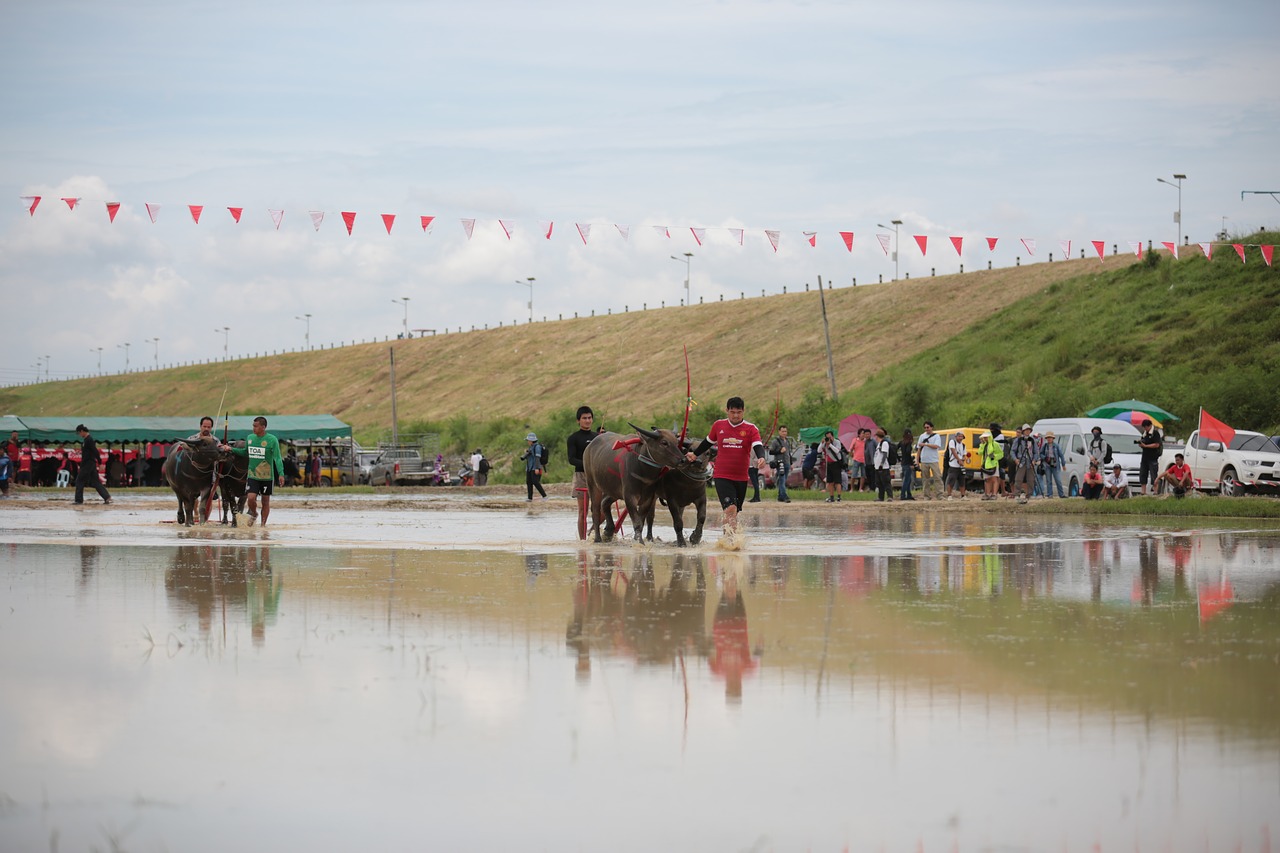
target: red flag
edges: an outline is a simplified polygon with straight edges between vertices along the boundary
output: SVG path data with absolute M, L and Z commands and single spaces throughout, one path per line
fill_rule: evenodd
M 63 197 L 61 200 L 65 202 L 70 210 L 74 211 L 76 205 L 81 199 L 74 197 Z
M 541 221 L 540 227 L 544 234 L 545 239 L 550 240 L 552 237 L 554 226 L 554 221 Z
M 394 214 L 382 214 L 381 217 L 384 223 L 386 230 L 390 236 L 392 229 L 396 215 Z
M 33 216 L 35 211 L 41 200 L 42 196 L 24 196 L 20 199 L 30 202 L 29 211 L 29 215 Z
M 1129 241 L 1128 244 L 1133 251 L 1136 257 L 1142 257 L 1142 242 Z
M 1201 242 L 1199 244 L 1207 260 L 1212 260 L 1213 243 L 1209 242 Z
M 997 242 L 999 238 L 986 237 L 988 245 L 990 251 L 994 251 L 996 247 Z
M 341 216 L 348 231 L 349 237 L 352 233 L 354 223 L 356 216 L 356 212 L 342 212 Z
M 1232 244 L 1235 250 L 1243 263 L 1246 263 L 1245 250 L 1243 244 Z
M 1170 251 L 1175 259 L 1178 259 L 1178 245 L 1174 242 L 1162 241 L 1162 245 Z
M 1105 252 L 1105 241 L 1097 240 L 1093 240 L 1092 244 L 1101 262 L 1104 258 Z
M 1271 266 L 1273 257 L 1274 245 L 1261 245 L 1260 247 L 1264 260 L 1268 266 Z
M 1235 430 L 1229 426 L 1215 418 L 1201 408 L 1198 428 L 1201 437 L 1221 442 L 1224 447 L 1229 447 L 1235 435 Z
M 914 238 L 918 245 L 922 253 L 922 256 L 927 254 L 927 235 L 915 235 Z
M 803 233 L 809 243 L 812 247 L 816 247 L 816 236 L 817 232 L 805 231 L 801 233 Z
M 854 237 L 854 232 L 848 231 L 840 231 L 840 235 L 844 241 L 849 252 L 852 252 Z
M 420 217 L 422 229 L 425 231 L 429 228 L 435 217 L 431 216 L 421 215 Z
M 119 202 L 107 202 L 106 207 L 109 217 L 109 221 L 113 223 L 116 216 L 121 206 Z
M 1233 604 L 1233 590 L 1229 580 L 1224 579 L 1220 584 L 1205 583 L 1198 586 L 1199 617 L 1202 624 Z
M 963 236 L 952 236 L 950 239 L 956 251 L 958 256 L 962 256 Z
M 199 220 L 203 210 L 203 205 L 188 205 L 190 213 L 195 224 L 199 224 Z
M 236 223 L 239 223 L 242 215 L 243 208 L 239 207 L 228 207 L 228 209 L 233 218 Z

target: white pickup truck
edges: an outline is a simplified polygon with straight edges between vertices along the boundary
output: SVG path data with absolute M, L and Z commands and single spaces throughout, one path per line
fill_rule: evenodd
M 1259 433 L 1237 430 L 1229 446 L 1224 448 L 1221 442 L 1202 436 L 1198 430 L 1192 433 L 1185 446 L 1177 448 L 1166 445 L 1160 464 L 1166 466 L 1173 462 L 1173 453 L 1182 452 L 1198 488 L 1205 491 L 1217 491 L 1225 495 L 1239 495 L 1248 492 L 1275 493 L 1280 490 L 1280 448 L 1269 437 Z

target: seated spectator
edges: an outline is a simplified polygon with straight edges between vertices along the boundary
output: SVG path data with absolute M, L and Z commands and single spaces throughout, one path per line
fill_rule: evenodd
M 1114 464 L 1111 472 L 1104 476 L 1104 498 L 1109 499 L 1120 499 L 1128 497 L 1128 483 L 1120 464 Z
M 1175 456 L 1175 461 L 1160 478 L 1173 488 L 1174 497 L 1182 498 L 1190 490 L 1194 488 L 1194 480 L 1189 466 L 1185 464 L 1184 455 L 1178 452 Z
M 1096 500 L 1100 499 L 1103 493 L 1104 485 L 1104 479 L 1101 473 L 1100 474 L 1097 462 L 1091 462 L 1087 472 L 1084 476 L 1084 481 L 1082 489 L 1082 495 L 1087 500 Z

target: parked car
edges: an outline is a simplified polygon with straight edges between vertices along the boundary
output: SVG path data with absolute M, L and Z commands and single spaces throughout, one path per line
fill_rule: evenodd
M 1222 442 L 1202 436 L 1198 430 L 1191 434 L 1184 448 L 1179 448 L 1191 470 L 1198 489 L 1206 491 L 1216 490 L 1225 495 L 1239 495 L 1248 492 L 1274 493 L 1280 489 L 1280 449 L 1267 435 L 1237 429 L 1228 447 L 1224 447 Z M 1167 447 L 1161 461 L 1162 468 L 1173 460 Z
M 422 485 L 430 482 L 432 472 L 424 468 L 420 452 L 415 449 L 396 448 L 381 451 L 370 469 L 370 482 L 375 485 Z
M 363 485 L 368 485 L 372 483 L 371 475 L 372 469 L 380 455 L 378 451 L 368 451 L 362 450 L 357 452 L 356 467 L 358 482 Z

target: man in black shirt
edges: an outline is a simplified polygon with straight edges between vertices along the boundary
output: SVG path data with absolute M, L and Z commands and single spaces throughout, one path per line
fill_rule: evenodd
M 1139 440 L 1141 455 L 1139 475 L 1141 494 L 1146 496 L 1149 482 L 1154 493 L 1159 473 L 1159 464 L 1162 453 L 1163 443 L 1163 437 L 1159 430 L 1153 427 L 1153 422 L 1149 419 L 1144 419 L 1142 423 L 1143 432 Z
M 578 507 L 578 533 L 580 540 L 586 540 L 587 522 L 586 513 L 588 502 L 588 493 L 583 464 L 583 458 L 587 444 L 598 434 L 593 428 L 594 415 L 591 408 L 584 405 L 577 410 L 577 420 L 579 428 L 567 438 L 567 458 L 574 470 L 572 487 Z
M 81 460 L 76 479 L 75 488 L 74 503 L 78 505 L 83 504 L 83 493 L 86 485 L 92 486 L 103 499 L 104 504 L 111 504 L 112 500 L 108 492 L 101 482 L 98 472 L 98 465 L 100 461 L 100 456 L 94 439 L 85 425 L 81 424 L 77 426 L 76 430 L 81 439 Z

